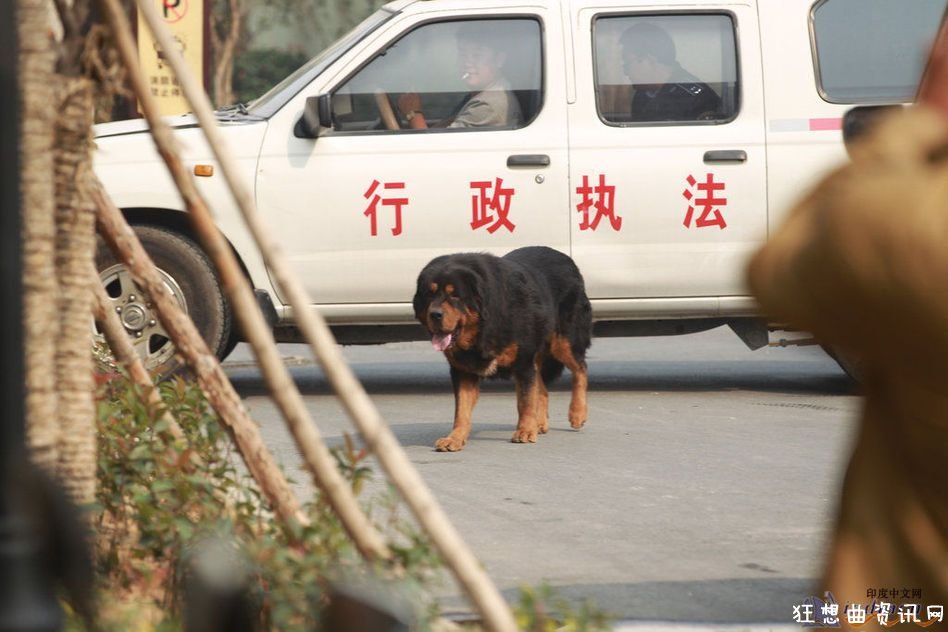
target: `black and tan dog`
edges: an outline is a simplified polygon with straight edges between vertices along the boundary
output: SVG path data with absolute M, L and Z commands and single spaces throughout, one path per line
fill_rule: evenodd
M 533 442 L 549 429 L 547 384 L 558 376 L 566 365 L 573 377 L 569 421 L 572 428 L 580 429 L 587 420 L 587 372 L 585 356 L 591 341 L 592 313 L 580 271 L 568 256 L 547 247 L 528 247 L 515 250 L 503 257 L 470 253 L 446 255 L 433 259 L 420 273 L 413 303 L 415 315 L 432 336 L 432 346 L 444 353 L 449 362 L 455 397 L 455 418 L 451 434 L 436 441 L 438 451 L 460 451 L 469 437 L 472 411 L 478 398 L 481 378 L 514 377 L 517 394 L 518 422 L 512 442 Z

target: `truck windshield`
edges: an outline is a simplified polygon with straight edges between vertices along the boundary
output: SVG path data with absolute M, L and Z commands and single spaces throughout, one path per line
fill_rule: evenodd
M 947 4 L 946 0 L 929 0 L 914 2 L 899 0 L 820 0 L 812 9 L 812 23 L 821 97 L 832 103 L 894 103 L 912 101 L 922 70 L 925 57 Z
M 248 109 L 251 114 L 267 118 L 277 111 L 320 73 L 357 43 L 395 15 L 396 13 L 383 7 L 371 15 L 340 39 L 299 68 L 261 96 L 249 104 Z

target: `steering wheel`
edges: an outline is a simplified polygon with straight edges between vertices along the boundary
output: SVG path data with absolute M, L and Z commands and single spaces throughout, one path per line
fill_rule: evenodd
M 397 130 L 401 129 L 400 125 L 396 116 L 387 93 L 380 89 L 375 91 L 375 100 L 383 123 L 388 130 Z

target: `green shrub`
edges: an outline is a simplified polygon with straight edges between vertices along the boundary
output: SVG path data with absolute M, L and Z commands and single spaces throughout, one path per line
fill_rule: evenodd
M 305 63 L 308 58 L 304 53 L 296 52 L 289 52 L 276 49 L 257 49 L 244 51 L 238 54 L 234 62 L 233 89 L 236 100 L 241 103 L 245 103 L 257 98 Z
M 317 629 L 330 577 L 372 577 L 374 581 L 393 581 L 418 587 L 418 602 L 423 604 L 422 588 L 436 578 L 439 559 L 416 528 L 399 517 L 393 495 L 374 501 L 372 510 L 385 513 L 379 527 L 395 543 L 396 561 L 384 567 L 366 569 L 335 515 L 319 497 L 305 507 L 312 521 L 293 542 L 265 507 L 253 481 L 248 479 L 219 420 L 195 385 L 179 379 L 161 385 L 164 407 L 150 406 L 135 386 L 123 378 L 111 381 L 100 393 L 98 422 L 99 442 L 97 503 L 94 516 L 97 536 L 97 571 L 110 599 L 99 606 L 106 624 L 123 630 L 133 616 L 136 629 L 178 629 L 183 605 L 180 600 L 185 563 L 198 545 L 210 538 L 230 542 L 241 551 L 252 580 L 251 599 L 260 609 L 263 626 L 269 629 Z M 350 439 L 333 454 L 356 492 L 372 472 L 363 462 L 367 453 L 355 450 Z M 184 440 L 176 440 L 161 416 L 166 406 L 184 432 Z
M 530 632 L 601 632 L 609 629 L 610 617 L 605 613 L 589 602 L 583 602 L 577 611 L 564 599 L 557 596 L 552 588 L 544 583 L 538 587 L 522 586 L 520 590 L 520 600 L 514 609 L 518 628 Z

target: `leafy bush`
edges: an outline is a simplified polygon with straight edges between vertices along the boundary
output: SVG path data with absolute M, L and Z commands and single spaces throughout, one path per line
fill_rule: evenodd
M 312 524 L 289 537 L 266 509 L 255 486 L 242 471 L 222 425 L 196 386 L 180 379 L 162 384 L 163 407 L 150 406 L 135 386 L 122 377 L 105 385 L 100 394 L 98 424 L 99 444 L 97 504 L 94 518 L 97 532 L 97 570 L 110 602 L 100 604 L 103 623 L 125 630 L 132 621 L 136 629 L 178 629 L 184 608 L 180 598 L 185 580 L 186 561 L 211 538 L 239 550 L 251 579 L 248 599 L 259 609 L 265 629 L 318 629 L 322 606 L 326 606 L 329 577 L 370 577 L 421 587 L 434 580 L 439 562 L 424 536 L 398 516 L 394 496 L 374 502 L 373 510 L 386 512 L 382 522 L 396 552 L 396 561 L 385 567 L 366 569 L 335 515 L 319 498 L 305 507 Z M 367 455 L 347 439 L 346 444 L 333 452 L 342 470 L 356 491 L 372 472 L 362 461 Z M 160 419 L 167 407 L 185 434 L 176 439 L 168 423 Z
M 518 627 L 529 632 L 601 632 L 609 629 L 609 616 L 587 601 L 581 604 L 578 610 L 574 610 L 566 600 L 558 597 L 550 586 L 544 583 L 538 587 L 522 586 L 520 590 L 520 600 L 514 610 Z
M 257 98 L 305 63 L 308 58 L 304 53 L 286 51 L 275 49 L 257 49 L 244 51 L 238 54 L 234 62 L 233 89 L 237 102 L 245 103 Z

